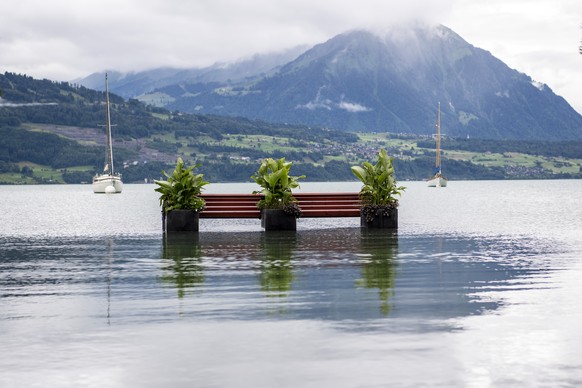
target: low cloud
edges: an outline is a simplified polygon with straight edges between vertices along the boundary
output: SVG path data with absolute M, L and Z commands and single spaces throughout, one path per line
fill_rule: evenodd
M 353 113 L 368 112 L 372 110 L 372 109 L 366 107 L 360 104 L 343 101 L 338 104 L 339 108 L 347 111 Z
M 336 109 L 344 110 L 351 113 L 359 113 L 372 111 L 372 109 L 358 103 L 348 102 L 343 99 L 339 102 L 334 102 L 329 99 L 321 99 L 319 92 L 317 97 L 313 100 L 305 104 L 296 105 L 296 109 L 305 109 L 313 111 L 319 109 L 324 109 L 330 111 Z
M 313 111 L 317 109 L 333 110 L 332 109 L 332 107 L 333 103 L 329 100 L 325 100 L 321 101 L 311 101 L 305 104 L 299 105 L 296 106 L 296 109 L 305 109 Z
M 0 98 L 0 107 L 6 108 L 15 107 L 39 106 L 50 106 L 57 105 L 59 104 L 53 102 L 49 103 L 17 103 L 7 102 L 7 101 Z
M 218 62 L 229 62 L 258 53 L 265 53 L 303 45 L 313 46 L 350 29 L 380 27 L 407 19 L 433 17 L 437 19 L 450 5 L 437 4 L 424 0 L 411 0 L 404 2 L 377 0 L 362 0 L 356 3 L 346 1 L 334 2 L 330 1 L 316 2 L 309 0 L 251 0 L 244 2 L 224 0 L 190 2 L 184 1 L 168 3 L 162 0 L 128 0 L 120 3 L 113 0 L 95 1 L 45 0 L 21 0 L 17 5 L 3 8 L 0 25 L 0 48 L 3 70 L 56 80 L 66 81 L 108 69 L 124 72 L 145 70 L 160 67 L 174 67 L 183 68 L 208 66 Z

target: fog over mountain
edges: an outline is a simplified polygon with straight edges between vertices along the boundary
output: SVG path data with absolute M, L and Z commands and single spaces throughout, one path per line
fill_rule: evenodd
M 171 68 L 160 68 L 147 71 L 124 73 L 114 70 L 108 72 L 110 91 L 126 98 L 133 98 L 167 86 L 188 83 L 214 83 L 237 82 L 247 78 L 276 71 L 281 66 L 296 58 L 309 48 L 305 46 L 298 46 L 288 50 L 263 54 L 256 54 L 249 58 L 244 58 L 232 63 L 217 63 L 209 67 L 185 69 Z M 105 90 L 104 73 L 93 73 L 87 77 L 72 81 L 97 90 Z
M 180 71 L 166 69 L 134 74 L 114 86 L 116 93 L 179 111 L 255 118 L 275 122 L 290 123 L 357 131 L 403 132 L 428 135 L 433 132 L 437 113 L 437 101 L 441 102 L 443 132 L 450 136 L 502 139 L 538 139 L 551 140 L 582 139 L 582 116 L 545 84 L 509 67 L 488 52 L 473 46 L 451 30 L 443 26 L 432 27 L 417 25 L 390 29 L 381 33 L 360 30 L 347 32 L 309 49 L 297 57 L 268 66 L 255 66 L 248 61 L 225 67 Z

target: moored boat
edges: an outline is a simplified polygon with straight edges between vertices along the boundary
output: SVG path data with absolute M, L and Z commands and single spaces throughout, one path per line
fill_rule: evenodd
M 123 183 L 120 174 L 114 171 L 113 161 L 112 142 L 110 114 L 108 90 L 108 79 L 106 73 L 106 143 L 106 150 L 105 165 L 102 173 L 96 175 L 93 179 L 92 187 L 94 193 L 107 193 L 105 194 L 121 193 L 123 188 Z
M 438 102 L 437 125 L 436 123 L 437 132 L 435 136 L 436 142 L 436 154 L 435 165 L 434 176 L 427 181 L 428 187 L 447 187 L 448 180 L 442 175 L 441 158 L 441 136 L 440 113 L 440 101 Z

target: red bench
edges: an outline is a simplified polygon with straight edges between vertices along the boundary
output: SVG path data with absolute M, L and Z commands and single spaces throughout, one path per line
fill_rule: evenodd
M 302 212 L 302 217 L 360 217 L 360 204 L 359 193 L 294 193 L 293 195 L 297 200 Z M 199 214 L 199 218 L 260 218 L 260 211 L 257 205 L 258 201 L 262 199 L 263 195 L 253 194 L 202 194 L 201 196 L 206 202 L 206 209 Z

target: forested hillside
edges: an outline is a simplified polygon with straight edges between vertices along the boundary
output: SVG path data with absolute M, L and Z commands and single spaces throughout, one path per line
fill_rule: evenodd
M 0 129 L 3 140 L 0 146 L 0 172 L 13 172 L 21 170 L 23 161 L 58 169 L 88 165 L 83 176 L 85 182 L 100 168 L 103 158 L 102 143 L 105 137 L 90 136 L 93 132 L 104 133 L 103 125 L 105 116 L 104 94 L 81 86 L 46 80 L 36 80 L 25 75 L 6 73 L 0 76 Z M 167 136 L 199 147 L 203 154 L 227 153 L 230 148 L 220 145 L 210 146 L 208 142 L 220 142 L 225 135 L 267 136 L 321 143 L 328 141 L 344 143 L 354 143 L 359 139 L 355 134 L 334 130 L 313 130 L 305 126 L 273 124 L 254 120 L 206 115 L 184 114 L 146 105 L 134 99 L 127 100 L 110 93 L 111 116 L 114 126 L 116 164 L 127 162 L 166 162 L 158 165 L 165 167 L 179 155 L 180 141 L 167 142 Z M 240 178 L 239 174 L 228 171 L 228 164 L 224 167 L 216 165 L 217 159 L 209 156 L 209 173 L 219 179 Z M 159 176 L 160 168 L 153 174 L 151 169 L 131 163 L 127 174 L 137 180 Z M 272 151 L 249 150 L 254 159 L 273 155 Z M 69 131 L 63 136 L 63 127 L 74 127 L 77 131 Z M 92 140 L 83 144 L 76 142 L 80 138 Z M 142 151 L 149 151 L 148 155 L 140 155 Z M 130 170 L 136 170 L 144 172 L 135 174 Z
M 380 146 L 396 157 L 397 178 L 401 180 L 421 180 L 431 173 L 435 155 L 433 138 L 424 136 L 384 133 L 351 133 L 332 129 L 269 123 L 249 119 L 173 112 L 110 94 L 114 139 L 114 159 L 127 183 L 161 178 L 161 170 L 170 170 L 179 155 L 190 163 L 201 163 L 200 171 L 211 181 L 248 181 L 263 157 L 284 157 L 294 162 L 294 173 L 307 175 L 309 181 L 353 180 L 349 166 L 374 159 Z M 37 183 L 71 183 L 90 182 L 92 176 L 102 168 L 104 156 L 105 93 L 70 84 L 34 79 L 24 75 L 5 73 L 0 78 L 0 183 L 8 184 Z M 582 142 L 495 141 L 491 140 L 446 138 L 443 142 L 444 152 L 444 170 L 450 179 L 505 179 L 579 177 L 582 160 Z

